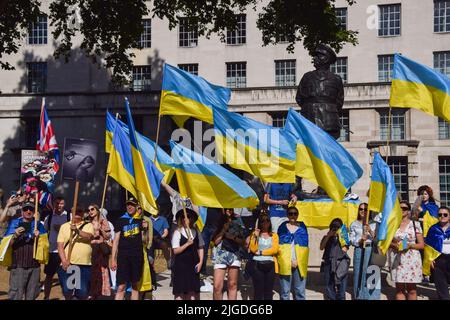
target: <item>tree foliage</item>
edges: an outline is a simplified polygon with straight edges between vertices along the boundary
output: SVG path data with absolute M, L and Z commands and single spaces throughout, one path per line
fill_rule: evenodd
M 138 47 L 138 40 L 143 30 L 141 21 L 144 15 L 168 20 L 170 29 L 176 28 L 180 17 L 192 17 L 200 36 L 208 37 L 212 34 L 218 34 L 224 41 L 226 29 L 231 30 L 237 27 L 236 13 L 244 12 L 248 7 L 255 11 L 258 6 L 262 6 L 257 21 L 257 27 L 261 30 L 263 45 L 275 44 L 281 41 L 288 41 L 287 51 L 293 52 L 296 44 L 300 42 L 311 52 L 319 42 L 328 44 L 338 51 L 347 43 L 357 44 L 356 32 L 340 29 L 334 10 L 334 0 L 161 0 L 145 1 L 141 0 L 50 0 L 50 24 L 54 27 L 53 36 L 57 44 L 54 54 L 55 58 L 64 57 L 67 61 L 74 45 L 73 41 L 76 34 L 81 34 L 81 48 L 93 62 L 112 71 L 113 83 L 124 84 L 128 81 L 132 68 L 133 49 Z M 36 0 L 0 0 L 0 67 L 7 70 L 14 67 L 4 61 L 5 55 L 17 53 L 20 43 L 28 26 L 42 13 L 39 9 L 40 3 Z M 355 0 L 346 0 L 350 6 Z

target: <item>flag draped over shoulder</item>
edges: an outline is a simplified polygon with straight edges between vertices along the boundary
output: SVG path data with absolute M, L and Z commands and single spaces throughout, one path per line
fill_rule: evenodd
M 393 177 L 390 169 L 377 151 L 374 157 L 370 187 L 370 191 L 368 208 L 370 210 L 383 213 L 382 214 L 381 222 L 379 226 L 377 238 L 379 241 L 379 246 L 384 255 L 387 251 L 396 232 L 400 225 L 402 218 L 402 214 Z
M 424 257 L 423 264 L 423 275 L 430 275 L 431 271 L 430 269 L 431 265 L 431 262 L 438 258 L 442 252 L 443 241 L 450 238 L 450 227 L 445 230 L 445 231 L 440 227 L 439 223 L 437 223 L 431 226 L 425 239 Z
M 295 157 L 296 157 L 293 137 L 287 134 L 281 129 L 264 124 L 236 113 L 229 112 L 225 110 L 214 109 L 214 123 L 216 150 L 216 158 L 219 163 L 225 163 L 236 169 L 240 169 L 260 178 L 263 182 L 282 183 L 295 183 Z
M 163 70 L 163 79 L 160 104 L 160 115 L 173 115 L 176 122 L 181 128 L 189 117 L 193 117 L 212 124 L 213 122 L 213 109 L 216 108 L 226 110 L 231 94 L 231 89 L 211 84 L 201 77 L 189 73 L 166 63 Z
M 296 155 L 296 163 L 295 170 L 297 175 L 310 181 L 316 184 L 324 189 L 330 198 L 337 202 L 341 202 L 347 191 L 363 174 L 363 170 L 349 152 L 327 133 L 294 110 L 290 107 L 284 129 L 295 137 Z
M 129 104 L 128 99 L 125 97 L 125 105 L 127 116 L 129 134 L 129 138 L 131 145 L 131 152 L 133 167 L 134 169 L 135 187 L 138 194 L 136 196 L 141 203 L 143 203 L 145 199 L 153 208 L 157 208 L 156 201 L 159 195 L 161 181 L 163 178 L 163 174 L 156 168 L 155 164 L 142 154 L 141 146 L 138 142 Z
M 173 164 L 173 160 L 161 147 L 157 146 L 158 149 L 155 164 L 158 170 L 164 174 L 164 182 L 169 183 L 172 178 L 174 173 Z M 156 143 L 143 135 L 136 131 L 137 139 L 142 151 L 142 153 L 147 160 L 153 161 L 155 155 Z M 105 151 L 109 153 L 111 149 L 111 143 L 116 123 L 116 119 L 114 117 L 111 113 L 107 112 L 106 117 L 105 147 Z M 117 122 L 118 128 L 124 131 L 128 137 L 129 131 L 127 124 L 118 119 Z M 131 160 L 131 152 L 127 154 Z
M 439 222 L 438 215 L 439 208 L 438 208 L 437 204 L 430 201 L 426 205 L 423 201 L 421 204 L 422 209 L 425 213 L 423 216 L 423 233 L 424 237 L 426 237 L 429 229 L 433 225 Z
M 36 150 L 44 152 L 51 152 L 54 159 L 54 167 L 55 174 L 59 169 L 60 157 L 58 143 L 57 145 L 56 136 L 52 124 L 46 110 L 45 103 L 45 98 L 43 98 L 42 101 L 39 126 L 38 138 L 36 146 Z
M 257 206 L 258 202 L 258 197 L 251 187 L 232 173 L 213 161 L 170 140 L 172 152 L 180 194 L 184 197 L 189 197 L 195 205 L 214 208 L 253 208 Z
M 399 54 L 396 54 L 394 60 L 393 74 L 390 101 L 390 106 L 394 107 L 409 108 L 415 108 L 431 115 L 438 116 L 445 120 L 450 122 L 450 78 L 445 75 L 426 66 L 418 63 Z

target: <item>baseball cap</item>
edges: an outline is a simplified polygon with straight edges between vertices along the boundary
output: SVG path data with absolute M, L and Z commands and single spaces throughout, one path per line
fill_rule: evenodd
M 31 202 L 26 202 L 22 204 L 22 209 L 29 207 L 32 208 L 33 211 L 35 207 L 35 204 Z
M 134 205 L 138 205 L 138 201 L 133 197 L 130 197 L 126 202 L 126 204 L 129 204 L 130 203 Z

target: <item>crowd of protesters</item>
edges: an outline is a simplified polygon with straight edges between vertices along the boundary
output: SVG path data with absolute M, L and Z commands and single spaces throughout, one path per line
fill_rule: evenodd
M 294 205 L 298 198 L 290 184 L 268 184 L 264 198 L 264 205 L 254 210 L 244 209 L 208 209 L 208 218 L 201 233 L 197 225 L 199 208 L 168 185 L 162 183 L 170 198 L 172 207 L 168 218 L 158 213 L 152 215 L 145 213 L 138 201 L 132 197 L 126 200 L 124 213 L 112 223 L 108 220 L 107 211 L 94 203 L 68 210 L 64 197 L 55 197 L 52 211 L 41 221 L 35 219 L 35 197 L 19 191 L 8 199 L 0 214 L 0 238 L 9 239 L 12 250 L 8 298 L 14 300 L 35 300 L 42 290 L 44 299 L 50 299 L 53 282 L 56 274 L 65 300 L 77 300 L 113 298 L 123 300 L 128 294 L 131 300 L 144 299 L 146 292 L 158 290 L 158 276 L 155 271 L 156 252 L 160 251 L 171 272 L 171 288 L 175 300 L 199 300 L 201 291 L 213 292 L 213 299 L 222 300 L 225 292 L 229 300 L 237 300 L 239 275 L 243 269 L 245 279 L 251 278 L 255 300 L 272 300 L 275 287 L 279 284 L 280 300 L 305 300 L 306 294 L 308 243 L 308 230 L 303 222 L 298 221 L 299 211 Z M 406 201 L 400 201 L 402 220 L 387 253 L 390 281 L 395 284 L 395 299 L 417 299 L 417 284 L 430 280 L 422 276 L 423 251 L 425 243 L 423 232 L 423 218 L 426 210 L 438 210 L 438 222 L 431 227 L 440 235 L 442 250 L 440 255 L 432 264 L 432 276 L 439 299 L 449 299 L 448 284 L 450 280 L 450 210 L 446 207 L 437 207 L 431 188 L 424 186 L 418 189 L 419 200 L 412 205 Z M 342 242 L 340 233 L 344 226 L 341 219 L 333 219 L 326 234 L 320 242 L 320 250 L 324 250 L 321 268 L 325 299 L 345 301 L 351 261 L 348 250 L 353 246 L 353 300 L 379 300 L 381 295 L 380 279 L 374 286 L 366 281 L 370 267 L 377 255 L 377 232 L 381 219 L 380 214 L 369 212 L 367 203 L 359 203 L 357 219 L 348 226 L 348 242 Z M 40 280 L 41 264 L 35 256 L 35 239 L 44 234 L 48 237 L 48 259 L 43 269 L 46 279 Z M 152 285 L 143 291 L 142 280 L 147 265 L 150 272 Z M 207 260 L 212 262 L 213 285 L 207 282 Z M 75 271 L 80 275 L 76 282 L 71 277 Z

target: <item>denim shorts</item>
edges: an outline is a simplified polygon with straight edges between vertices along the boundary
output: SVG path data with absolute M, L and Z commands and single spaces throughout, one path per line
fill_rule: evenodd
M 78 299 L 87 299 L 89 295 L 90 284 L 91 274 L 91 265 L 70 265 L 73 267 L 78 267 L 78 270 L 80 270 L 80 275 L 78 280 L 76 274 L 78 272 L 73 270 L 68 273 L 59 266 L 57 272 L 64 296 L 70 296 L 72 295 Z M 79 283 L 77 283 L 79 279 Z

